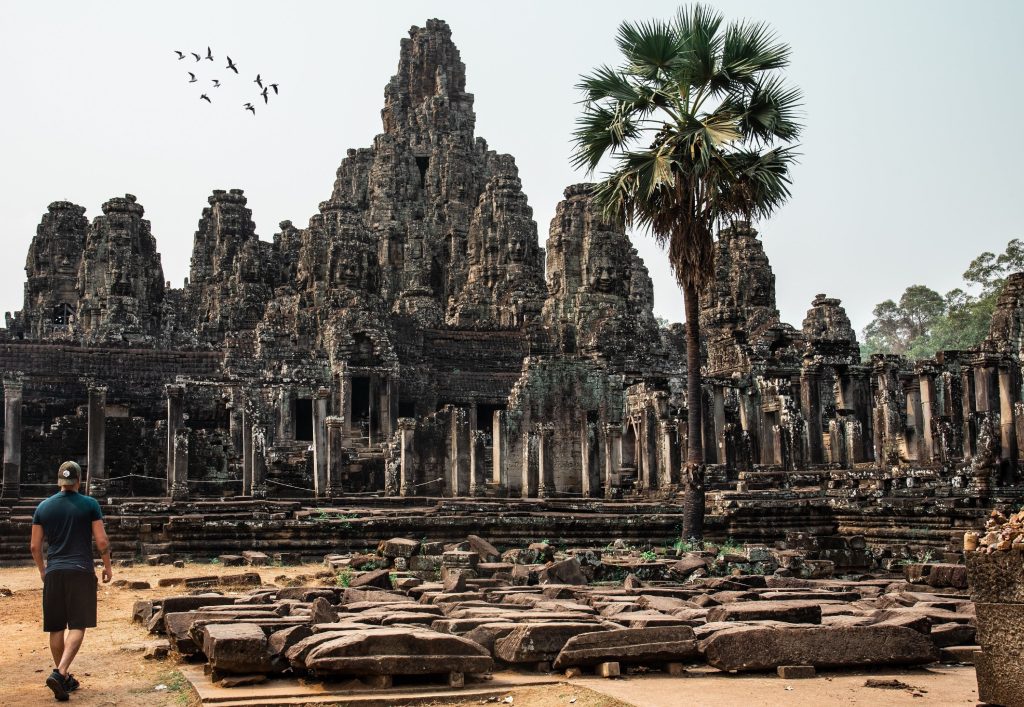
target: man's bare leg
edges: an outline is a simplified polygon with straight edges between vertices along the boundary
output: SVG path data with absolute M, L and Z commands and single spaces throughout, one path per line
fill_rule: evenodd
M 65 647 L 64 632 L 63 630 L 59 631 L 54 631 L 49 633 L 49 644 L 55 667 L 59 665 L 63 655 Z
M 82 644 L 85 633 L 85 629 L 69 629 L 65 640 L 64 641 L 65 647 L 58 666 L 58 670 L 61 675 L 66 677 L 69 671 L 70 666 L 77 654 Z

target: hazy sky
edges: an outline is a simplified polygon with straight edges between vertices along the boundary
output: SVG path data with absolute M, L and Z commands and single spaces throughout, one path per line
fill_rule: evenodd
M 543 244 L 563 187 L 584 179 L 569 167 L 570 137 L 577 111 L 576 78 L 599 64 L 619 62 L 613 40 L 619 21 L 672 15 L 679 3 L 654 1 L 378 2 L 57 2 L 0 0 L 0 91 L 0 214 L 4 248 L 0 268 L 0 311 L 21 308 L 25 253 L 48 202 L 64 199 L 84 205 L 91 219 L 109 197 L 135 193 L 152 223 L 167 279 L 178 287 L 187 275 L 194 230 L 212 189 L 244 188 L 260 237 L 268 241 L 284 218 L 303 226 L 331 191 L 335 171 L 347 148 L 368 146 L 379 129 L 384 86 L 397 67 L 399 43 L 410 27 L 437 16 L 449 23 L 467 69 L 467 87 L 476 97 L 477 131 L 493 149 L 515 155 Z M 712 4 L 730 17 L 767 20 L 794 49 L 789 78 L 805 92 L 806 129 L 791 201 L 773 219 L 758 225 L 776 276 L 782 318 L 798 327 L 815 293 L 841 297 L 858 331 L 869 321 L 873 304 L 919 282 L 943 291 L 958 285 L 968 261 L 983 250 L 1001 250 L 1010 238 L 1024 235 L 1020 226 L 1024 133 L 1021 129 L 1024 2 L 859 2 L 722 0 Z M 633 238 L 656 283 L 656 314 L 680 321 L 681 297 L 659 250 L 643 236 Z M 281 96 L 253 117 L 240 104 L 256 98 L 255 73 L 280 83 Z M 217 62 L 176 61 L 173 49 L 203 53 L 210 44 Z M 225 78 L 224 53 L 236 61 L 242 74 L 214 90 L 209 78 Z M 185 71 L 195 69 L 202 82 L 189 85 Z M 199 101 L 199 87 L 216 102 Z

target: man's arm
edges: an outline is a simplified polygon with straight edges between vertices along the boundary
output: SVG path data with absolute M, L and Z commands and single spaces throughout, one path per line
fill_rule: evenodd
M 34 523 L 31 529 L 31 535 L 30 548 L 32 556 L 39 571 L 41 578 L 45 576 L 45 566 L 43 556 L 43 546 L 44 534 L 42 526 Z
M 110 544 L 102 520 L 94 520 L 92 523 L 92 531 L 94 540 L 103 560 L 102 582 L 106 583 L 110 582 L 112 578 L 112 567 L 110 551 Z

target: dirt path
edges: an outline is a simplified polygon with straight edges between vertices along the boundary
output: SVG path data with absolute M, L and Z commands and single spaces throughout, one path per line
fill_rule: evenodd
M 764 705 L 868 705 L 875 707 L 906 705 L 975 705 L 978 699 L 973 667 L 940 667 L 920 670 L 828 673 L 811 680 L 782 680 L 774 676 L 756 675 L 728 676 L 709 669 L 694 671 L 682 679 L 660 675 L 632 676 L 617 680 L 585 678 L 553 686 L 515 689 L 511 693 L 515 707 L 543 707 L 566 704 L 575 707 L 658 707 L 693 705 L 730 707 Z M 69 704 L 97 707 L 187 707 L 193 703 L 192 693 L 173 662 L 143 660 L 143 645 L 154 638 L 129 621 L 134 600 L 164 596 L 176 590 L 155 588 L 157 578 L 242 571 L 194 563 L 182 569 L 170 567 L 116 568 L 115 579 L 148 580 L 154 589 L 135 591 L 100 585 L 98 627 L 87 632 L 85 644 L 72 669 L 84 685 Z M 0 568 L 0 584 L 14 591 L 13 597 L 0 597 L 0 707 L 28 707 L 56 704 L 43 682 L 53 666 L 41 624 L 41 583 L 34 567 Z M 311 574 L 322 569 L 318 564 L 299 567 L 259 569 L 265 584 L 280 575 Z M 864 688 L 866 677 L 898 679 L 919 691 Z

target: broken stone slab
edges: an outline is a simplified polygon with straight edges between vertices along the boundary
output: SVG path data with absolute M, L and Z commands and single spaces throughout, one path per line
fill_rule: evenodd
M 532 663 L 554 660 L 562 649 L 568 639 L 578 634 L 595 632 L 595 623 L 572 622 L 548 623 L 522 624 L 507 635 L 494 642 L 494 657 L 511 664 Z
M 480 645 L 461 637 L 417 628 L 409 628 L 351 632 L 318 645 L 306 654 L 305 667 L 317 675 L 413 675 L 458 673 L 485 673 L 493 668 L 493 659 Z
M 685 626 L 651 628 L 633 628 L 578 634 L 568 639 L 554 661 L 553 667 L 560 670 L 572 666 L 590 667 L 606 661 L 615 661 L 628 664 L 645 664 L 686 661 L 699 656 L 693 630 Z
M 475 553 L 480 557 L 481 561 L 489 563 L 499 562 L 501 558 L 501 554 L 494 545 L 477 535 L 468 535 L 466 539 L 469 545 L 470 550 Z
M 905 616 L 923 616 L 928 618 L 932 625 L 943 623 L 961 623 L 974 624 L 976 619 L 973 615 L 957 613 L 941 609 L 934 609 L 915 605 L 910 607 L 893 607 L 876 611 L 872 614 L 878 623 Z
M 450 550 L 443 553 L 442 558 L 442 566 L 450 568 L 475 569 L 480 561 L 480 556 L 475 552 L 464 550 Z
M 202 633 L 202 650 L 206 657 L 212 670 L 222 673 L 244 674 L 272 672 L 274 668 L 268 648 L 268 641 L 263 629 L 255 624 L 234 622 L 236 623 L 216 623 L 204 625 Z
M 354 589 L 363 588 L 376 588 L 386 590 L 392 589 L 390 577 L 390 571 L 387 569 L 379 569 L 361 573 L 352 579 L 349 586 Z
M 613 622 L 624 626 L 631 629 L 639 629 L 661 627 L 665 627 L 688 626 L 687 621 L 678 617 L 651 611 L 642 611 L 640 612 L 624 613 L 612 619 Z
M 298 625 L 273 632 L 268 638 L 267 646 L 269 654 L 274 658 L 282 661 L 287 651 L 299 642 L 313 635 L 311 627 L 307 625 Z
M 724 604 L 707 609 L 706 622 L 735 621 L 750 621 L 771 620 L 791 623 L 812 624 L 821 624 L 821 608 L 817 603 L 804 601 L 753 601 Z
M 684 581 L 697 570 L 706 570 L 708 566 L 708 558 L 695 554 L 687 554 L 669 567 L 669 571 L 670 575 L 679 580 Z
M 946 623 L 932 626 L 929 634 L 934 643 L 941 648 L 957 646 L 975 645 L 977 641 L 976 628 L 972 625 L 953 623 Z M 1023 606 L 1020 611 L 1024 611 Z
M 773 626 L 750 626 L 716 632 L 700 643 L 700 649 L 710 665 L 724 671 L 754 671 L 771 670 L 783 665 L 812 665 L 816 668 L 879 665 L 915 665 L 938 661 L 938 649 L 926 635 L 903 627 L 871 625 L 871 626 L 788 628 Z
M 514 585 L 536 585 L 539 581 L 539 573 L 543 566 L 534 564 L 515 564 L 510 574 L 510 582 Z
M 322 597 L 317 597 L 312 603 L 310 609 L 310 622 L 314 624 L 321 624 L 332 623 L 338 620 L 338 613 L 326 598 Z
M 311 602 L 317 598 L 322 597 L 326 599 L 332 604 L 336 604 L 340 603 L 340 597 L 339 590 L 317 586 L 301 586 L 299 587 L 290 587 L 278 589 L 276 595 L 278 599 L 293 599 L 305 602 Z
M 550 563 L 538 571 L 538 581 L 542 584 L 586 585 L 588 582 L 581 569 L 579 561 L 573 556 L 565 560 Z
M 266 554 L 259 551 L 243 551 L 242 555 L 248 565 L 253 566 L 268 566 L 270 563 L 270 557 Z
M 134 602 L 132 612 L 132 622 L 146 626 L 153 616 L 155 611 L 153 600 L 138 600 Z
M 388 540 L 384 540 L 379 543 L 377 550 L 378 554 L 387 558 L 393 558 L 398 557 L 409 558 L 416 554 L 421 544 L 417 541 L 404 538 L 393 538 Z
M 463 593 L 467 591 L 466 577 L 463 572 L 457 570 L 452 572 L 448 572 L 442 580 L 442 584 L 445 593 L 453 594 L 458 593 Z
M 394 602 L 408 602 L 408 597 L 404 594 L 399 592 L 374 589 L 345 588 L 342 597 L 342 603 L 347 605 L 359 602 L 375 602 L 379 603 Z
M 963 565 L 947 563 L 916 563 L 906 565 L 904 569 L 907 581 L 916 584 L 924 584 L 937 588 L 951 588 L 964 589 L 968 588 L 967 567 Z

